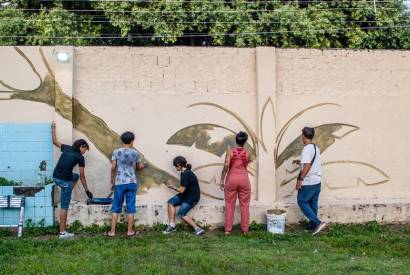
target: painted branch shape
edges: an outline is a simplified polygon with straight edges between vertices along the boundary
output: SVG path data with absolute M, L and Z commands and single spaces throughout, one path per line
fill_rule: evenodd
M 15 49 L 19 54 L 23 58 L 28 62 L 33 71 L 40 79 L 41 83 L 36 89 L 30 90 L 22 90 L 14 88 L 2 82 L 1 84 L 11 91 L 0 91 L 0 92 L 10 94 L 9 98 L 2 98 L 1 100 L 14 100 L 16 99 L 44 103 L 55 108 L 55 111 L 64 118 L 72 122 L 73 128 L 81 132 L 87 136 L 101 153 L 110 161 L 112 151 L 120 146 L 120 136 L 112 130 L 102 119 L 94 115 L 89 111 L 75 98 L 72 99 L 64 93 L 55 78 L 54 73 L 50 66 L 42 49 L 38 49 L 45 67 L 47 68 L 47 73 L 43 80 L 35 67 L 23 51 L 15 47 Z M 139 179 L 143 186 L 147 188 L 154 185 L 159 185 L 166 181 L 169 181 L 176 185 L 179 183 L 178 179 L 166 172 L 160 169 L 145 159 L 145 156 L 140 152 L 141 156 L 148 165 L 139 175 Z

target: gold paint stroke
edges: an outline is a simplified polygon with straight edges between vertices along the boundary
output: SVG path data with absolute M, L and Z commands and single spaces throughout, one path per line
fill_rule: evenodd
M 15 51 L 26 60 L 32 70 L 39 79 L 40 83 L 38 87 L 34 89 L 30 90 L 23 90 L 15 88 L 7 84 L 1 80 L 0 79 L 0 84 L 9 89 L 11 91 L 0 91 L 4 93 L 4 92 L 8 93 L 13 92 L 17 93 L 31 91 L 37 91 L 42 85 L 42 80 L 41 76 L 31 61 L 25 54 L 25 53 L 18 48 L 19 47 L 14 47 Z
M 39 88 L 35 90 L 22 93 L 13 93 L 8 100 L 17 99 L 44 103 L 55 108 L 56 112 L 66 119 L 73 122 L 73 128 L 78 130 L 86 135 L 93 143 L 100 152 L 109 160 L 114 149 L 121 145 L 119 135 L 109 128 L 109 126 L 100 118 L 92 114 L 76 99 L 72 99 L 63 92 L 61 88 L 55 80 L 54 75 L 41 48 L 39 50 L 48 72 Z M 169 180 L 175 186 L 180 182 L 176 178 L 164 171 L 158 168 L 148 161 L 145 160 L 149 166 L 139 174 L 139 178 L 143 185 L 147 187 L 156 184 L 161 184 Z M 144 159 L 144 154 L 140 153 L 142 158 Z
M 301 116 L 306 112 L 322 106 L 331 105 L 335 106 L 342 107 L 341 105 L 334 103 L 319 103 L 321 104 L 316 104 L 308 107 L 302 110 L 290 118 L 284 125 L 279 132 L 276 139 L 277 142 L 276 143 L 275 160 L 277 159 L 277 155 L 281 141 L 285 133 L 292 122 Z
M 264 149 L 265 152 L 267 152 L 267 150 L 265 144 L 263 133 L 263 120 L 267 106 L 268 106 L 269 103 L 272 109 L 273 120 L 275 123 L 276 118 L 275 117 L 275 110 L 273 102 L 270 96 L 265 103 L 262 109 L 262 111 L 259 123 L 260 127 L 260 138 L 261 144 Z
M 338 140 L 343 138 L 349 134 L 360 129 L 359 127 L 354 125 L 342 123 L 332 123 L 328 124 L 325 124 L 315 127 L 316 133 L 314 140 L 319 147 L 322 153 L 328 148 L 332 145 Z M 284 162 L 292 157 L 297 157 L 301 152 L 303 148 L 303 145 L 299 137 L 296 137 L 283 151 L 276 159 L 276 168 L 279 168 Z M 344 127 L 342 126 L 351 128 L 347 132 L 340 136 L 333 134 Z

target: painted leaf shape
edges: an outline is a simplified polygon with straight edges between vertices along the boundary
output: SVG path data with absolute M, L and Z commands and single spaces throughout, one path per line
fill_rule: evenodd
M 174 134 L 168 139 L 167 144 L 174 145 L 178 145 L 190 147 L 194 144 L 196 149 L 202 150 L 220 157 L 225 153 L 228 147 L 236 147 L 235 138 L 235 132 L 225 127 L 214 124 L 196 124 L 184 128 L 178 131 Z M 225 131 L 223 139 L 219 141 L 211 142 L 212 138 L 211 135 L 213 131 L 217 130 L 217 129 Z M 245 147 L 251 155 L 251 159 L 254 155 L 254 151 L 248 143 Z
M 225 163 L 211 163 L 201 166 L 195 167 L 191 170 L 197 175 L 201 188 L 201 193 L 209 197 L 216 199 L 223 200 L 224 198 L 224 192 L 220 190 L 220 177 L 222 169 Z M 248 167 L 248 173 L 250 178 L 254 177 L 254 173 L 253 169 L 250 164 Z
M 314 142 L 319 146 L 321 153 L 322 153 L 332 145 L 339 139 L 343 138 L 351 133 L 360 129 L 358 126 L 348 124 L 340 123 L 333 123 L 329 124 L 325 124 L 315 127 L 315 135 Z M 299 136 L 298 136 L 286 147 L 278 157 L 276 161 L 276 168 L 279 168 L 286 160 L 299 157 L 303 148 L 303 145 Z
M 193 168 L 193 170 L 197 176 L 201 187 L 201 193 L 209 197 L 216 199 L 223 200 L 225 194 L 220 189 L 219 185 L 219 181 L 218 179 L 221 174 L 221 171 L 224 164 L 222 163 L 212 163 L 210 164 L 204 165 Z
M 354 188 L 362 185 L 367 186 L 382 184 L 387 182 L 391 179 L 385 172 L 371 164 L 365 162 L 355 161 L 343 160 L 341 161 L 336 161 L 326 162 L 322 164 L 322 168 L 323 180 L 324 184 L 330 189 L 339 189 Z

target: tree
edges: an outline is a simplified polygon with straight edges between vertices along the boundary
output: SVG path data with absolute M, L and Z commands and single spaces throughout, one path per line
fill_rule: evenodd
M 167 0 L 119 2 L 104 1 L 96 2 L 62 2 L 58 1 L 42 2 L 38 0 L 21 0 L 0 11 L 0 43 L 4 45 L 12 44 L 41 45 L 172 45 L 207 45 L 245 47 L 264 46 L 287 47 L 334 48 L 391 48 L 410 49 L 410 15 L 402 0 L 377 1 L 376 11 L 370 0 L 310 1 L 300 1 L 202 0 Z M 34 9 L 30 11 L 22 10 L 27 8 Z M 32 36 L 26 38 L 20 36 Z

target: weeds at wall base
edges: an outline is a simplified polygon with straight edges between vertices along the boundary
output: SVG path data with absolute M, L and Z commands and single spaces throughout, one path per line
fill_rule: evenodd
M 326 235 L 330 237 L 342 237 L 347 235 L 380 234 L 382 238 L 384 234 L 389 234 L 389 232 L 398 230 L 406 234 L 410 234 L 410 225 L 404 224 L 381 224 L 374 221 L 362 224 L 331 224 L 326 231 Z M 28 221 L 24 229 L 24 233 L 23 237 L 28 238 L 49 235 L 57 235 L 59 231 L 59 224 L 52 226 L 43 226 L 42 222 L 36 223 Z M 80 221 L 76 220 L 67 227 L 67 231 L 72 232 L 77 234 L 92 235 L 102 234 L 110 230 L 110 224 L 100 225 L 94 224 L 90 226 L 83 226 Z M 284 235 L 275 235 L 280 239 L 286 239 L 304 232 L 305 221 L 299 224 L 287 225 L 286 232 Z M 135 230 L 141 233 L 150 233 L 161 232 L 166 229 L 166 224 L 156 224 L 152 226 L 136 225 Z M 250 225 L 250 232 L 266 232 L 266 224 L 252 222 Z M 16 237 L 16 229 L 0 229 L 0 238 L 5 237 Z M 177 232 L 192 232 L 192 228 L 188 225 L 180 222 L 177 226 Z M 127 232 L 127 222 L 119 222 L 116 231 L 120 234 Z M 216 233 L 223 232 L 223 227 L 211 228 L 205 224 L 201 226 L 209 232 Z M 240 228 L 238 224 L 233 228 L 233 232 L 240 232 Z

